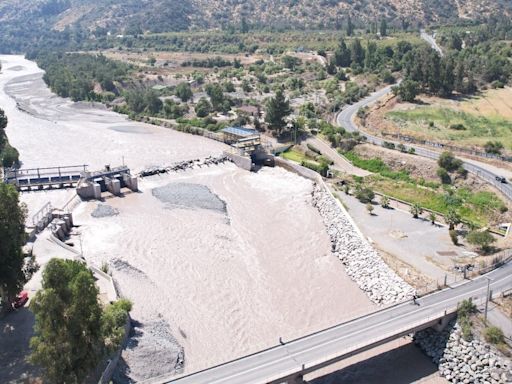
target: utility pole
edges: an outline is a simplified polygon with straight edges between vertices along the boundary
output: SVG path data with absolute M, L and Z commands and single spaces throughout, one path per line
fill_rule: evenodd
M 488 305 L 490 293 L 490 283 L 491 279 L 487 277 L 486 276 L 487 282 L 487 288 L 486 297 L 485 308 L 484 319 L 484 323 L 487 324 L 487 323 Z

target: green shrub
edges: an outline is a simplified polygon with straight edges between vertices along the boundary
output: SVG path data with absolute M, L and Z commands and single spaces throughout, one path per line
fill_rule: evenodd
M 463 124 L 457 123 L 459 124 L 451 124 L 449 128 L 453 130 L 457 130 L 459 131 L 466 130 L 466 128 Z
M 454 245 L 458 245 L 458 238 L 457 231 L 455 230 L 449 230 L 449 234 L 452 242 Z
M 375 193 L 369 188 L 365 187 L 363 188 L 358 188 L 356 191 L 355 197 L 362 203 L 371 203 L 375 197 Z
M 316 154 L 320 155 L 322 154 L 320 150 L 311 144 L 308 143 L 307 146 L 307 148 L 313 152 L 317 153 Z
M 0 157 L 2 161 L 2 166 L 7 167 L 16 166 L 19 162 L 19 154 L 17 150 L 9 144 L 7 143 L 4 148 L 2 152 L 0 153 Z
M 329 165 L 333 165 L 334 163 L 334 161 L 328 157 L 321 155 L 322 156 L 317 156 L 316 160 L 321 163 L 324 163 Z
M 495 345 L 502 344 L 505 340 L 503 332 L 500 328 L 493 326 L 489 327 L 484 330 L 484 337 L 486 341 Z
M 325 177 L 327 176 L 327 173 L 330 167 L 326 164 L 317 164 L 307 161 L 303 161 L 302 160 L 301 165 L 316 172 Z

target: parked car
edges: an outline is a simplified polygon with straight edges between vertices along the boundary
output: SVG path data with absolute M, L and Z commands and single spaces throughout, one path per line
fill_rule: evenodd
M 25 291 L 21 291 L 16 297 L 13 303 L 13 307 L 17 309 L 23 307 L 27 302 L 29 298 L 28 294 L 29 293 Z
M 504 184 L 508 183 L 507 182 L 507 179 L 504 177 L 500 176 L 496 176 L 496 180 Z

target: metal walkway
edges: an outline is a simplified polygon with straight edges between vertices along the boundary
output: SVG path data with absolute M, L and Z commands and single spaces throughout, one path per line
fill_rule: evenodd
M 57 188 L 70 188 L 75 186 L 87 170 L 88 165 L 81 165 L 77 166 L 66 166 L 42 168 L 20 169 L 4 169 L 4 182 L 15 186 L 20 191 L 40 190 L 46 188 L 50 189 Z

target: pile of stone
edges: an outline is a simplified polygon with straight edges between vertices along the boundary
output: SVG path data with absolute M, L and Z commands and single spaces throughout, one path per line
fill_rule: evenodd
M 437 365 L 439 365 L 439 373 L 449 381 L 455 383 L 478 383 L 491 384 L 512 383 L 512 365 L 510 362 L 500 358 L 497 353 L 492 350 L 490 346 L 475 338 L 470 341 L 465 341 L 462 335 L 461 327 L 456 323 L 453 322 L 441 332 L 430 329 L 418 332 L 414 338 L 415 342 L 432 360 Z
M 363 238 L 332 195 L 321 186 L 316 184 L 312 193 L 313 205 L 318 209 L 331 240 L 332 253 L 342 261 L 348 274 L 370 298 L 374 302 L 380 305 L 386 305 L 398 303 L 411 299 L 415 294 L 415 290 L 399 277 L 391 268 L 387 266 L 372 246 Z
M 200 167 L 206 166 L 223 164 L 232 160 L 226 156 L 216 157 L 210 156 L 204 159 L 197 159 L 178 162 L 170 166 L 164 167 L 153 167 L 147 168 L 141 171 L 139 175 L 141 177 L 146 177 L 165 173 L 183 171 L 197 167 L 202 168 Z

